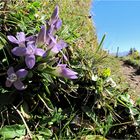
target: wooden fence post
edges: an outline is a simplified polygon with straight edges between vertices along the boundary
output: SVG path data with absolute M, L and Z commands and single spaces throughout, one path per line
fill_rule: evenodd
M 116 57 L 118 57 L 119 51 L 119 47 L 117 47 Z

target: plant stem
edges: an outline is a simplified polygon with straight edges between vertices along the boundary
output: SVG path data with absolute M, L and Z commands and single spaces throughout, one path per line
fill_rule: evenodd
M 24 118 L 20 112 L 17 108 L 17 106 L 16 108 L 13 104 L 13 107 L 17 112 L 20 116 L 25 126 L 30 137 L 32 140 L 32 135 L 30 130 Z
M 45 106 L 48 110 L 50 113 L 54 111 L 48 107 L 48 106 L 40 95 L 38 94 L 39 99 L 43 102 Z

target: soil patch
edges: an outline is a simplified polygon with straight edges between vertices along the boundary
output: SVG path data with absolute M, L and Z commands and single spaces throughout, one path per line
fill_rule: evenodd
M 123 75 L 124 75 L 127 82 L 130 86 L 130 90 L 131 89 L 136 93 L 134 94 L 140 97 L 140 76 L 137 72 L 137 71 L 138 70 L 130 65 L 125 64 L 122 60 L 121 63 L 121 68 Z

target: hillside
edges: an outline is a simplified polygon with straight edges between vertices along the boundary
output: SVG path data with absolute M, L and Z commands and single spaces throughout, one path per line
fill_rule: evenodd
M 125 56 L 123 61 L 123 57 L 121 58 L 117 58 L 113 56 L 109 55 L 104 61 L 103 66 L 105 67 L 109 67 L 111 70 L 112 75 L 111 75 L 114 80 L 119 84 L 121 88 L 127 90 L 132 97 L 132 98 L 136 99 L 140 97 L 140 91 L 139 93 L 140 86 L 139 84 L 140 76 L 138 72 L 137 67 L 134 67 L 130 62 L 130 64 L 125 62 Z

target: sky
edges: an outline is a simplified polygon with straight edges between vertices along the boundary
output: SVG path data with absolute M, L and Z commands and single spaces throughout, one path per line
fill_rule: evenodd
M 136 48 L 139 52 L 140 50 L 140 0 L 94 0 L 92 4 L 91 13 L 96 31 L 98 37 L 98 41 L 100 41 L 103 35 L 106 34 L 106 37 L 103 45 L 105 50 L 109 50 L 109 52 L 114 53 L 117 51 L 117 47 L 119 47 L 119 52 L 129 51 L 131 47 L 132 48 Z

